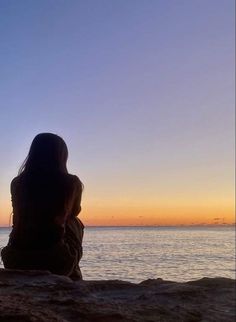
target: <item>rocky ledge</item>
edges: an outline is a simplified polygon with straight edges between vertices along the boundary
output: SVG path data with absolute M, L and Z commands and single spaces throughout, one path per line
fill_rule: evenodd
M 8 322 L 65 321 L 94 322 L 141 321 L 156 322 L 160 321 L 191 322 L 197 321 L 214 322 L 220 321 L 224 322 L 235 321 L 235 281 L 227 278 L 204 278 L 200 280 L 180 283 L 159 279 L 147 280 L 137 284 L 117 280 L 95 281 L 73 281 L 66 277 L 51 274 L 44 271 L 21 271 L 0 269 L 0 321 Z

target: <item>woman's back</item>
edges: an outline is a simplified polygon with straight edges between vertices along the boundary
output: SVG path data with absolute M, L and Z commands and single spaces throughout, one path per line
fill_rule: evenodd
M 10 243 L 19 249 L 44 249 L 60 241 L 63 236 L 66 221 L 69 216 L 78 214 L 80 205 L 81 191 L 79 179 L 75 176 L 59 172 L 49 173 L 38 172 L 29 175 L 23 174 L 13 179 L 11 184 L 11 188 L 13 211 L 13 230 L 11 234 Z
M 4 247 L 1 253 L 4 265 L 4 267 L 12 269 L 45 269 L 57 274 L 67 275 L 76 278 L 82 278 L 79 266 L 79 262 L 82 256 L 82 243 L 84 226 L 80 220 L 76 217 L 79 213 L 81 209 L 80 205 L 83 186 L 78 177 L 73 175 L 68 174 L 67 167 L 68 150 L 66 144 L 62 138 L 52 133 L 41 133 L 36 136 L 32 142 L 29 152 L 24 162 L 19 171 L 19 175 L 11 181 L 11 189 L 13 212 L 13 228 L 9 238 L 8 246 Z

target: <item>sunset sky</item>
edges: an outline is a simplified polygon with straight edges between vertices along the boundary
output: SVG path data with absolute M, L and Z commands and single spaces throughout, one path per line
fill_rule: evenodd
M 79 176 L 85 185 L 83 197 L 81 218 L 86 225 L 162 225 L 220 223 L 234 223 L 234 217 L 234 10 L 234 0 L 87 0 L 48 0 L 32 1 L 2 0 L 0 4 L 0 36 L 1 42 L 0 59 L 1 63 L 0 90 L 1 103 L 0 126 L 0 225 L 8 226 L 11 207 L 9 185 L 27 154 L 32 140 L 39 132 L 52 132 L 62 136 L 68 145 L 69 153 L 68 170 Z

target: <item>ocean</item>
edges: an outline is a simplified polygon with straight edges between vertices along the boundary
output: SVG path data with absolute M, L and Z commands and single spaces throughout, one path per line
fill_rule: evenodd
M 80 264 L 84 280 L 95 280 L 118 279 L 137 283 L 147 279 L 154 279 L 159 278 L 176 281 L 182 281 L 195 280 L 204 277 L 222 277 L 235 278 L 235 227 L 219 227 L 214 227 L 89 227 L 85 228 L 84 241 L 83 246 L 84 254 Z M 6 245 L 11 228 L 0 228 L 0 247 Z

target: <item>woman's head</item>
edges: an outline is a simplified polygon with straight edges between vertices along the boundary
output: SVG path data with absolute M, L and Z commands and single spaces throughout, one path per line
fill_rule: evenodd
M 67 169 L 66 165 L 68 156 L 68 150 L 66 144 L 62 138 L 57 135 L 50 133 L 41 133 L 36 136 L 33 140 L 27 157 L 24 162 L 19 171 L 19 175 L 23 172 L 26 173 L 34 171 L 58 171 L 62 172 L 67 173 Z

